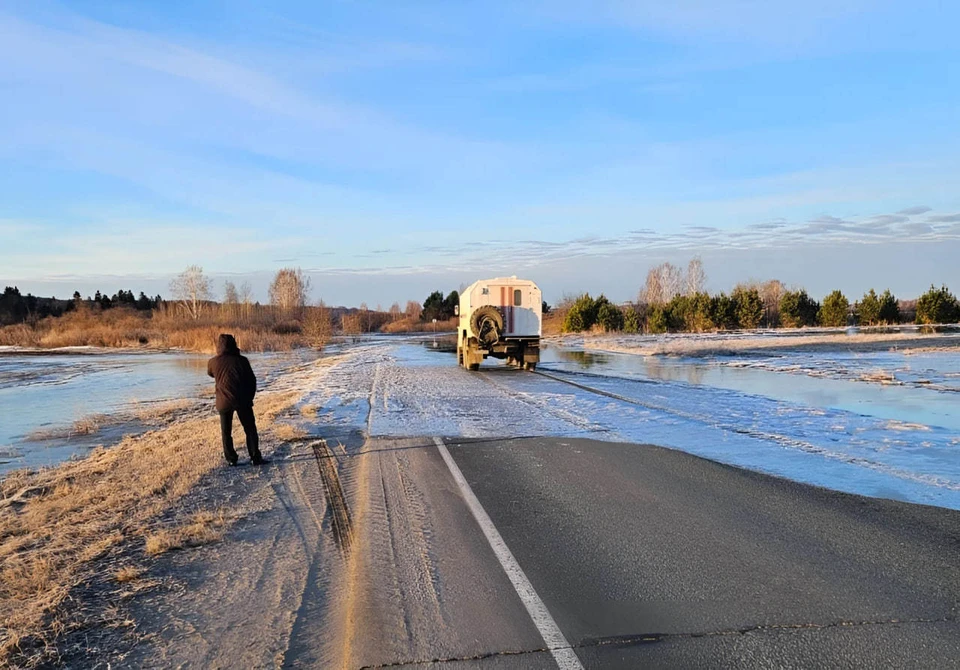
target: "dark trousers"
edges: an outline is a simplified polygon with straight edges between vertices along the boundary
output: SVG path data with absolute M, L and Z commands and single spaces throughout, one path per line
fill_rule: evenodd
M 245 432 L 247 449 L 252 462 L 256 463 L 262 459 L 259 447 L 259 439 L 252 406 L 250 407 L 241 407 L 236 409 L 237 416 Z M 219 410 L 221 428 L 221 432 L 224 455 L 227 461 L 234 465 L 237 461 L 238 456 L 234 448 L 232 434 L 232 423 L 234 410 Z

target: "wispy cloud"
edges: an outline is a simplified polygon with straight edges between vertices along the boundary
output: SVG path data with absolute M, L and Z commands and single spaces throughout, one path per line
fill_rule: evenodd
M 698 253 L 753 250 L 790 247 L 800 252 L 805 247 L 865 245 L 923 240 L 960 241 L 960 225 L 937 228 L 924 221 L 913 221 L 910 216 L 901 214 L 874 215 L 862 218 L 844 218 L 825 214 L 806 221 L 794 222 L 766 222 L 733 229 L 721 229 L 709 226 L 692 226 L 674 232 L 645 229 L 631 231 L 623 235 L 607 237 L 595 235 L 564 240 L 488 240 L 476 246 L 458 244 L 392 249 L 393 258 L 429 256 L 433 261 L 413 267 L 424 273 L 449 272 L 458 269 L 479 271 L 488 266 L 491 257 L 509 258 L 514 267 L 530 269 L 546 264 L 589 257 L 596 258 L 613 257 L 639 252 L 668 256 L 679 251 Z M 377 268 L 363 268 L 363 274 L 392 274 L 397 266 L 390 265 Z M 339 268 L 337 272 L 347 272 L 350 268 Z
M 911 216 L 923 214 L 932 211 L 932 208 L 925 206 L 915 206 L 901 210 L 896 214 Z

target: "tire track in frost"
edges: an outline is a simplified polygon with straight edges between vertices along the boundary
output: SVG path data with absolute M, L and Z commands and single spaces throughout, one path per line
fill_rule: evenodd
M 345 555 L 349 552 L 353 537 L 353 526 L 348 504 L 342 488 L 337 466 L 338 460 L 323 438 L 309 443 L 317 463 L 326 501 L 326 506 L 330 516 L 332 533 L 336 544 L 341 553 Z
M 580 431 L 582 435 L 588 435 L 592 433 L 611 433 L 611 429 L 605 427 L 585 417 L 574 414 L 561 408 L 555 407 L 548 403 L 544 404 L 536 401 L 535 397 L 531 394 L 512 389 L 496 381 L 487 375 L 482 375 L 478 378 L 489 384 L 508 397 L 516 401 L 536 408 L 545 411 L 562 422 L 570 425 Z

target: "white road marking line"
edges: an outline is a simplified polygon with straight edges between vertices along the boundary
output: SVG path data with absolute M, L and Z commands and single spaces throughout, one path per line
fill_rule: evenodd
M 484 534 L 536 627 L 561 670 L 583 670 L 583 667 L 574 651 L 532 585 L 475 495 L 441 438 L 435 436 L 433 440 L 460 489 L 469 508 Z

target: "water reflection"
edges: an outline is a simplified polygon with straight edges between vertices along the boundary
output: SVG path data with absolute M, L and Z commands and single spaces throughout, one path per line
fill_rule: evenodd
M 714 387 L 819 408 L 836 409 L 911 424 L 915 423 L 960 431 L 960 413 L 956 413 L 956 395 L 953 380 L 960 373 L 956 353 L 936 353 L 911 355 L 909 359 L 902 353 L 881 352 L 872 354 L 866 363 L 860 362 L 857 369 L 897 372 L 898 384 L 867 383 L 859 375 L 840 377 L 828 374 L 839 362 L 851 362 L 840 353 L 812 358 L 799 353 L 776 357 L 780 366 L 760 366 L 748 357 L 694 358 L 637 355 L 565 349 L 553 346 L 544 348 L 541 363 L 544 370 L 583 372 L 607 377 Z M 905 371 L 912 363 L 923 368 L 924 383 L 902 383 L 899 377 L 909 377 Z
M 174 358 L 172 362 L 175 367 L 181 368 L 188 372 L 193 373 L 206 374 L 208 357 L 202 356 L 196 356 L 184 355 L 186 356 Z
M 652 357 L 629 356 L 590 351 L 561 349 L 552 347 L 543 358 L 544 363 L 558 362 L 575 364 L 576 367 L 566 365 L 560 366 L 569 369 L 589 370 L 597 373 L 614 372 L 627 376 L 640 376 L 651 379 L 665 381 L 679 381 L 699 385 L 703 383 L 705 372 L 714 365 L 699 360 Z
M 200 391 L 213 388 L 206 374 L 206 356 L 176 353 L 149 353 L 120 351 L 93 355 L 73 354 L 45 355 L 10 355 L 4 357 L 0 377 L 0 448 L 13 448 L 20 454 L 17 458 L 3 457 L 8 463 L 0 464 L 0 474 L 13 467 L 29 467 L 52 464 L 92 445 L 69 440 L 59 445 L 25 443 L 27 435 L 36 432 L 59 432 L 86 417 L 111 414 L 139 403 L 196 396 Z M 108 438 L 106 431 L 98 431 L 90 436 L 93 443 Z
M 441 335 L 421 340 L 420 343 L 423 347 L 433 351 L 445 353 L 455 353 L 457 350 L 457 337 L 454 335 Z
M 553 349 L 559 360 L 575 363 L 581 369 L 589 369 L 598 366 L 605 366 L 610 364 L 610 356 L 606 354 L 579 350 Z
M 696 360 L 687 360 L 681 363 L 673 359 L 666 359 L 658 357 L 644 357 L 643 364 L 648 378 L 666 381 L 684 381 L 691 384 L 699 385 L 703 384 L 707 370 L 710 365 Z

